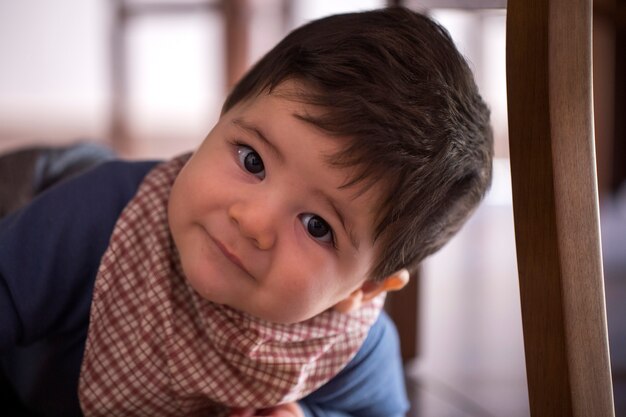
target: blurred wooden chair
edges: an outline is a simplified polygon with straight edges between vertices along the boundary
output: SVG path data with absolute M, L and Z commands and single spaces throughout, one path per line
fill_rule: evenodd
M 594 143 L 592 94 L 592 0 L 509 0 L 507 6 L 507 83 L 510 150 L 515 228 L 528 385 L 531 416 L 614 416 L 614 410 L 609 355 L 599 229 L 599 218 Z

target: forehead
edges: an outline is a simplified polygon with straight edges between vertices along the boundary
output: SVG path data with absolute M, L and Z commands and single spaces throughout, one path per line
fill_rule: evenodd
M 382 192 L 378 184 L 368 187 L 360 183 L 347 186 L 354 178 L 356 167 L 338 167 L 329 161 L 351 143 L 351 138 L 332 135 L 305 120 L 318 114 L 321 110 L 298 99 L 299 95 L 303 90 L 298 84 L 287 82 L 274 89 L 271 93 L 266 92 L 240 103 L 223 115 L 224 122 L 233 129 L 250 137 L 260 145 L 270 153 L 270 160 L 265 162 L 279 164 L 282 171 L 288 173 L 291 185 L 298 188 L 298 195 L 304 195 L 308 198 L 328 198 L 345 217 L 362 241 L 372 241 L 374 220 L 377 214 L 377 203 Z M 268 176 L 272 175 L 272 166 L 268 166 Z

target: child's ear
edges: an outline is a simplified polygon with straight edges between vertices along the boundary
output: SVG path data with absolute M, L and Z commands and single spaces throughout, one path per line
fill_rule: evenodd
M 346 298 L 335 305 L 334 309 L 339 312 L 346 313 L 351 311 L 360 307 L 363 302 L 367 302 L 383 292 L 394 291 L 400 290 L 408 283 L 410 275 L 407 269 L 402 269 L 397 271 L 380 281 L 367 281 L 363 283 L 361 287 L 354 291 Z

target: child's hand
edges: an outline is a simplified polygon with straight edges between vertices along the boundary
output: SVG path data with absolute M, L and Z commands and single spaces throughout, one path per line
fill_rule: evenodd
M 297 403 L 293 402 L 291 403 L 283 404 L 275 407 L 259 410 L 255 410 L 250 408 L 238 409 L 232 409 L 229 417 L 264 417 L 268 416 L 273 417 L 306 417 Z

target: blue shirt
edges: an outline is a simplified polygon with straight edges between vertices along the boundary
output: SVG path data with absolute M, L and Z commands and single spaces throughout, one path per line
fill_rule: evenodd
M 83 174 L 63 182 L 42 193 L 23 209 L 8 216 L 0 222 L 0 370 L 15 389 L 22 402 L 34 411 L 46 415 L 72 416 L 81 415 L 77 395 L 78 380 L 87 332 L 93 285 L 100 262 L 119 214 L 134 195 L 143 178 L 154 165 L 156 161 L 136 162 L 114 161 L 105 163 Z M 388 417 L 403 416 L 408 407 L 395 327 L 384 312 L 371 329 L 361 349 L 345 369 L 325 385 L 302 400 L 301 405 L 307 417 L 338 417 L 347 416 Z

